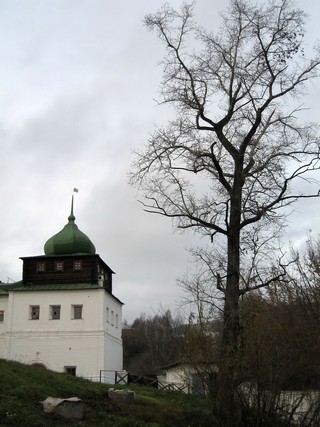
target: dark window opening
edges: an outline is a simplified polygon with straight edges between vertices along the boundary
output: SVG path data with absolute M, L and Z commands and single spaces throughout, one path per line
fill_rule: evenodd
M 60 319 L 60 305 L 52 305 L 51 308 L 51 319 Z
M 34 320 L 38 320 L 39 319 L 40 311 L 40 306 L 36 305 L 38 306 L 30 306 L 30 319 Z
M 69 375 L 76 376 L 76 366 L 65 366 L 64 368 L 64 372 Z

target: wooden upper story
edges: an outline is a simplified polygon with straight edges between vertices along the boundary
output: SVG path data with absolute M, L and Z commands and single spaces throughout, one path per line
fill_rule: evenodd
M 23 261 L 23 275 L 22 280 L 24 285 L 38 285 L 65 284 L 90 283 L 94 285 L 101 284 L 108 292 L 112 294 L 112 274 L 115 274 L 106 263 L 101 259 L 99 255 L 75 254 L 77 255 L 54 255 L 50 256 L 44 255 L 29 257 L 20 257 Z

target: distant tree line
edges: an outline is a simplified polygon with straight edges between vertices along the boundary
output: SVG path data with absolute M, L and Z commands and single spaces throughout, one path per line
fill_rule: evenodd
M 125 325 L 123 332 L 124 364 L 124 368 L 129 371 L 145 375 L 154 375 L 162 368 L 176 362 L 180 356 L 180 350 L 183 337 L 181 334 L 181 326 L 182 322 L 179 317 L 173 318 L 169 309 L 163 313 L 156 314 L 152 317 L 141 313 L 140 317 L 135 319 L 131 325 Z

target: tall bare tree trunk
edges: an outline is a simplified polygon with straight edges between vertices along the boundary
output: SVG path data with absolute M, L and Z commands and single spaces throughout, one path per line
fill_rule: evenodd
M 223 330 L 219 369 L 215 404 L 214 410 L 221 424 L 226 427 L 239 425 L 240 417 L 240 408 L 237 401 L 236 387 L 238 386 L 235 376 L 236 368 L 235 364 L 238 359 L 240 325 L 239 314 L 239 302 L 240 240 L 241 197 L 241 180 L 242 166 L 238 163 L 236 167 L 234 188 L 230 198 L 231 202 L 230 211 L 230 224 L 228 237 L 227 268 L 227 274 L 224 301 L 223 320 Z

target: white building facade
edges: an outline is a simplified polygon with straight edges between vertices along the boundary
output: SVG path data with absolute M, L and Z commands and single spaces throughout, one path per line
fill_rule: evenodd
M 122 325 L 122 303 L 112 294 L 112 271 L 95 252 L 95 248 L 87 236 L 82 233 L 75 224 L 72 207 L 68 224 L 45 244 L 45 255 L 23 258 L 23 277 L 21 282 L 10 284 L 0 284 L 0 358 L 17 361 L 28 364 L 37 364 L 58 372 L 64 372 L 97 381 L 103 379 L 112 382 L 115 371 L 121 371 L 123 362 L 121 333 Z

